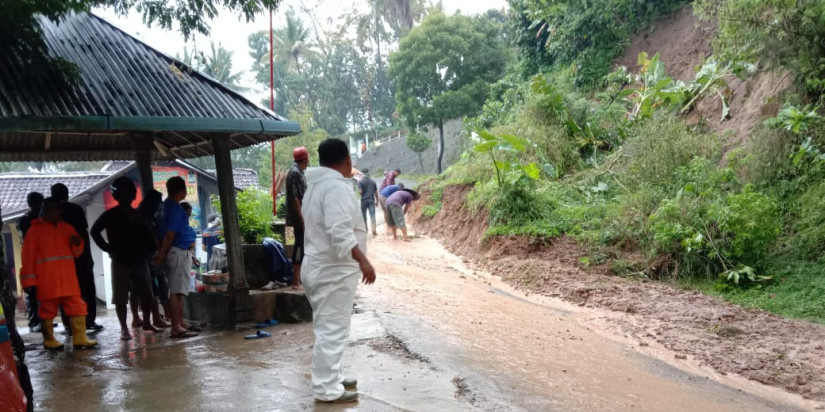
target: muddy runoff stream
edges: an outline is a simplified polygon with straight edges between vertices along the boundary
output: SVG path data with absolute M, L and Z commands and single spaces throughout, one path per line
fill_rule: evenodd
M 371 245 L 370 254 L 381 278 L 373 287 L 360 289 L 359 296 L 363 305 L 388 310 L 421 323 L 420 329 L 399 333 L 414 352 L 425 354 L 435 365 L 454 364 L 465 372 L 460 376 L 468 402 L 484 409 L 590 411 L 598 410 L 707 411 L 813 410 L 818 404 L 780 390 L 740 378 L 720 375 L 653 343 L 642 346 L 624 337 L 601 320 L 612 314 L 571 305 L 559 300 L 518 292 L 490 274 L 471 270 L 457 257 L 445 251 L 437 241 L 422 236 L 407 243 L 380 236 Z M 431 337 L 448 342 L 446 346 L 431 343 Z
M 678 359 L 654 342 L 642 348 L 602 322 L 606 314 L 548 298 L 527 296 L 508 287 L 491 274 L 468 270 L 461 259 L 444 251 L 437 241 L 419 237 L 408 243 L 392 240 L 383 235 L 371 240 L 369 253 L 379 274 L 376 285 L 358 288 L 351 339 L 344 356 L 345 374 L 359 379 L 360 403 L 345 405 L 315 404 L 308 379 L 313 338 L 311 324 L 271 326 L 271 339 L 243 340 L 250 330 L 228 331 L 205 330 L 197 339 L 172 340 L 166 335 L 133 331 L 136 339 L 122 343 L 113 311 L 100 314 L 106 328 L 95 335 L 101 346 L 93 350 L 73 350 L 69 344 L 64 352 L 47 352 L 40 347 L 41 336 L 30 333 L 23 335 L 31 350 L 26 354 L 35 390 L 35 410 L 52 411 L 421 411 L 741 411 L 811 410 L 817 406 L 796 396 L 730 376 L 719 376 L 687 359 Z

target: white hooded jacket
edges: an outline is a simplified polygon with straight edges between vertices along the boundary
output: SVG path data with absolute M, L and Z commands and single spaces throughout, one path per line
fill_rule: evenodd
M 308 189 L 303 198 L 302 209 L 305 225 L 305 254 L 315 265 L 329 267 L 333 266 L 359 268 L 359 264 L 352 257 L 352 249 L 357 245 L 365 255 L 367 232 L 360 211 L 359 201 L 348 179 L 336 170 L 324 167 L 307 169 L 306 174 Z

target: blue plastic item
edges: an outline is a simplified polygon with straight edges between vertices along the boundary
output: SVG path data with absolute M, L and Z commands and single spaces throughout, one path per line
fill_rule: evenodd
M 268 260 L 270 272 L 270 280 L 287 284 L 291 284 L 293 280 L 292 266 L 285 253 L 283 245 L 273 238 L 266 237 L 262 239 L 262 244 L 269 256 Z
M 279 323 L 276 319 L 270 319 L 266 321 L 258 324 L 257 323 L 257 328 L 261 329 L 264 328 L 276 325 Z

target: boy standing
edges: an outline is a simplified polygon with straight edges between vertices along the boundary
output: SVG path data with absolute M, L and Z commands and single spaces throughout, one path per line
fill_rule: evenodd
M 138 295 L 143 312 L 142 326 L 144 331 L 157 332 L 161 330 L 152 325 L 150 317 L 153 299 L 151 281 L 148 265 L 148 261 L 155 249 L 154 235 L 147 223 L 132 206 L 137 191 L 133 181 L 125 176 L 117 179 L 111 184 L 112 194 L 119 205 L 104 212 L 91 228 L 91 236 L 99 248 L 111 256 L 113 302 L 121 328 L 121 340 L 131 340 L 132 337 L 128 329 L 126 320 L 130 289 Z M 105 230 L 108 241 L 100 233 Z

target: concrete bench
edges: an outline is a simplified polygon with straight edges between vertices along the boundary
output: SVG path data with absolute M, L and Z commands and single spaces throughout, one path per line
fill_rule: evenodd
M 288 287 L 269 291 L 259 290 L 270 281 L 269 272 L 268 256 L 263 246 L 259 245 L 243 245 L 243 251 L 244 255 L 245 273 L 250 290 L 250 299 L 252 303 L 252 313 L 253 321 L 259 323 L 272 318 L 284 323 L 295 323 L 310 322 L 312 318 L 312 311 L 308 301 L 303 291 L 295 291 Z M 216 326 L 227 326 L 232 324 L 232 319 L 229 312 L 229 293 L 190 293 L 186 301 L 184 318 L 191 320 Z M 285 249 L 287 256 L 291 256 L 292 250 L 292 245 L 287 245 Z

